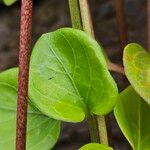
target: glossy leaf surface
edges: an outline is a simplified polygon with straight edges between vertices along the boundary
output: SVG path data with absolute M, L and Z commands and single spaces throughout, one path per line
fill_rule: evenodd
M 125 136 L 126 137 L 133 148 L 135 150 L 149 150 L 150 146 L 150 106 L 136 93 L 132 87 L 129 87 L 120 94 L 118 102 L 115 108 L 115 116 L 120 127 Z
M 107 146 L 101 144 L 95 143 L 90 143 L 88 144 L 87 144 L 79 149 L 80 150 L 113 150 L 113 149 Z
M 30 63 L 30 88 L 29 92 L 34 104 L 45 114 L 56 119 L 65 121 L 74 122 L 82 121 L 86 115 L 90 114 L 94 114 L 101 115 L 106 114 L 112 110 L 115 104 L 118 93 L 116 85 L 113 79 L 107 69 L 107 65 L 100 46 L 95 41 L 82 31 L 74 29 L 68 28 L 64 28 L 53 32 L 42 35 L 36 44 L 33 50 Z
M 7 71 L 0 73 L 0 149 L 3 150 L 15 150 L 16 130 L 16 118 L 17 98 L 17 69 L 15 68 L 16 69 L 11 69 Z M 56 142 L 58 138 L 60 129 L 60 122 L 49 118 L 44 115 L 30 104 L 29 105 L 28 112 L 27 141 L 27 150 L 48 150 L 52 148 Z
M 125 73 L 131 84 L 136 91 L 142 97 L 143 97 L 144 100 L 150 104 L 150 54 L 147 52 L 146 52 L 144 48 L 139 45 L 135 43 L 131 43 L 133 44 L 129 44 L 125 47 L 123 59 L 124 59 Z

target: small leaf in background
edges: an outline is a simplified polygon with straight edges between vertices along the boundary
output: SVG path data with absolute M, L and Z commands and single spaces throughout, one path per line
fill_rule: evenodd
M 115 82 L 107 69 L 107 65 L 100 46 L 99 47 L 98 43 L 82 31 L 74 29 L 68 28 L 64 28 L 53 32 L 42 35 L 36 44 L 33 50 L 30 63 L 30 86 L 29 95 L 31 98 L 33 103 L 45 114 L 53 118 L 60 120 L 72 122 L 78 122 L 83 120 L 85 116 L 91 114 L 102 115 L 106 114 L 112 110 L 115 104 L 118 95 L 118 91 Z
M 15 150 L 16 130 L 16 119 L 17 99 L 17 75 L 18 70 L 15 68 L 16 69 L 11 69 L 4 72 L 0 73 L 0 150 Z M 60 130 L 60 122 L 47 117 L 44 115 L 30 104 L 29 103 L 28 111 L 27 140 L 27 150 L 47 150 L 52 148 L 56 142 L 58 138 Z
M 4 4 L 8 6 L 10 6 L 18 0 L 3 0 Z
M 150 148 L 150 107 L 134 90 L 131 86 L 126 89 L 120 94 L 119 99 L 115 108 L 115 116 L 120 127 L 125 136 L 128 140 L 134 150 L 149 150 Z
M 87 144 L 79 149 L 80 150 L 113 150 L 113 149 L 107 146 L 101 144 L 95 143 L 90 143 L 88 144 Z
M 141 97 L 143 97 L 144 100 L 150 104 L 150 54 L 142 47 L 138 44 L 134 43 L 130 44 L 129 44 L 125 47 L 123 59 L 124 60 L 125 72 L 126 75 L 128 79 L 133 87 Z

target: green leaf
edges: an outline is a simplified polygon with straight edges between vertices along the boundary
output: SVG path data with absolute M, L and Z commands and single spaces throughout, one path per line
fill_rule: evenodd
M 107 146 L 101 144 L 95 143 L 90 143 L 88 144 L 87 144 L 79 149 L 80 150 L 113 150 L 113 149 Z
M 16 69 L 11 69 L 7 71 L 0 73 L 0 149 L 3 150 L 15 150 L 16 129 L 16 118 L 17 98 L 17 75 L 18 70 L 15 68 Z M 45 115 L 41 114 L 41 112 L 35 108 L 30 104 L 29 103 L 28 111 L 27 140 L 27 150 L 47 150 L 52 148 L 56 142 L 58 138 L 60 129 L 60 122 L 47 117 Z
M 82 31 L 74 29 L 68 28 L 64 28 L 53 32 L 42 35 L 36 44 L 33 50 L 30 63 L 30 90 L 29 90 L 32 101 L 43 113 L 53 118 L 60 120 L 72 122 L 78 122 L 83 120 L 86 115 L 93 114 L 102 115 L 106 114 L 112 110 L 116 102 L 116 99 L 118 95 L 117 87 L 107 68 L 106 62 L 101 49 L 97 42 L 90 37 Z
M 133 44 L 129 44 L 125 47 L 123 59 L 124 59 L 125 73 L 128 79 L 133 87 L 140 96 L 143 97 L 144 100 L 150 104 L 150 54 L 147 52 L 146 52 L 144 48 L 139 45 L 135 43 L 131 43 Z
M 10 6 L 18 0 L 3 0 L 4 4 L 8 6 Z
M 136 93 L 132 87 L 129 87 L 120 94 L 118 102 L 115 108 L 115 116 L 120 127 L 125 136 L 126 137 L 133 148 L 135 150 L 149 150 L 150 146 L 150 106 Z

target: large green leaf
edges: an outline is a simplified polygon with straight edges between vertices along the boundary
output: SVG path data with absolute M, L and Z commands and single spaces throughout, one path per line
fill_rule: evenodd
M 90 143 L 88 144 L 87 144 L 79 149 L 80 150 L 113 150 L 113 149 L 107 146 L 101 144 L 95 143 Z
M 15 68 L 16 69 L 11 69 L 7 71 L 0 73 L 0 149 L 3 150 L 15 150 L 15 146 L 16 128 L 16 117 L 17 97 L 17 69 Z M 59 135 L 60 127 L 60 122 L 49 118 L 44 115 L 30 104 L 28 110 L 28 116 L 27 137 L 27 150 L 48 150 L 52 148 L 56 142 Z
M 74 122 L 82 121 L 86 115 L 93 114 L 102 115 L 106 114 L 112 110 L 115 104 L 118 93 L 116 85 L 113 79 L 108 71 L 105 59 L 102 52 L 101 48 L 96 41 L 91 38 L 85 33 L 79 30 L 68 28 L 64 28 L 53 32 L 42 35 L 36 44 L 33 50 L 30 63 L 30 96 L 36 106 L 44 113 L 49 116 L 59 120 Z
M 124 61 L 125 71 L 126 75 L 134 89 L 139 93 L 144 100 L 150 104 L 150 54 L 147 52 L 146 52 L 144 48 L 139 45 L 135 43 L 131 43 L 133 44 L 129 44 L 125 47 L 124 54 L 124 58 L 123 56 Z
M 118 102 L 115 108 L 115 116 L 120 127 L 125 136 L 126 137 L 133 148 L 135 150 L 149 150 L 150 148 L 150 106 L 136 93 L 132 87 L 129 87 L 120 94 Z
M 8 6 L 9 6 L 16 2 L 18 0 L 3 0 L 4 4 Z

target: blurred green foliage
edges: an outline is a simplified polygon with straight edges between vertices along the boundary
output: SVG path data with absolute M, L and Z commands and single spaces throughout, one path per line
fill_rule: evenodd
M 18 0 L 2 0 L 5 5 L 10 6 Z

